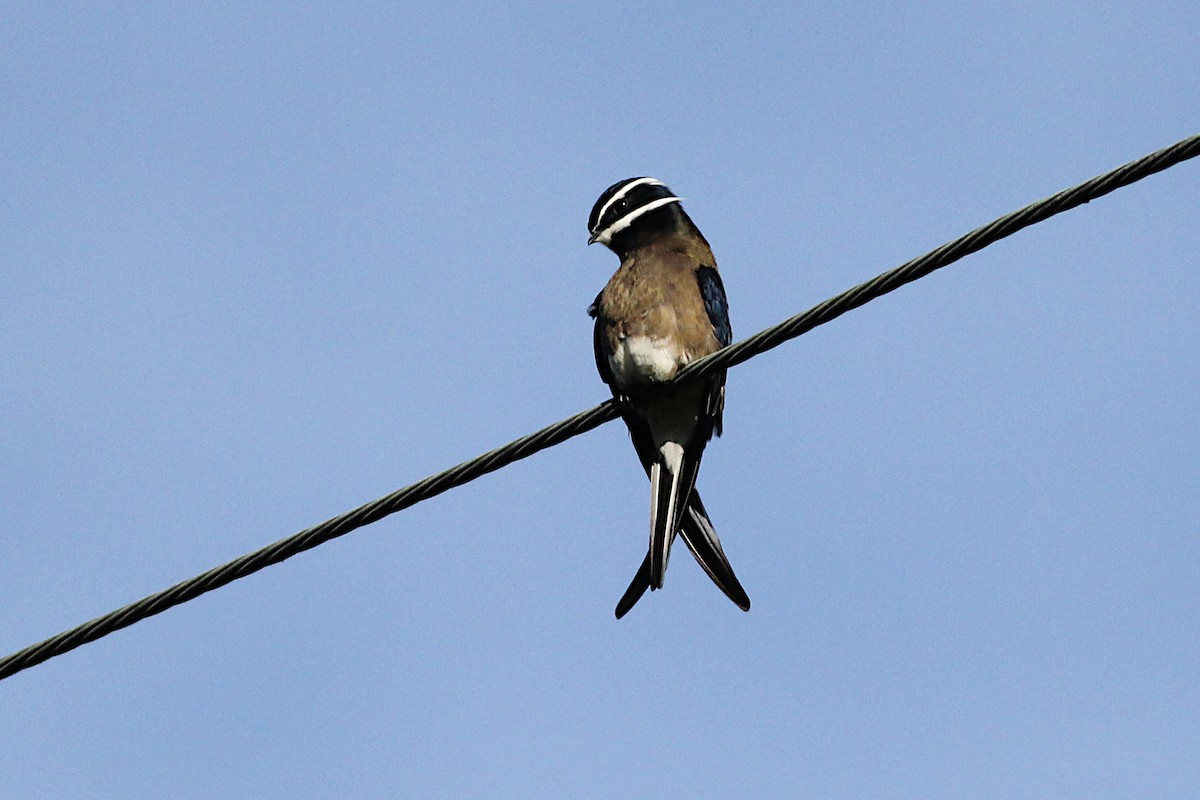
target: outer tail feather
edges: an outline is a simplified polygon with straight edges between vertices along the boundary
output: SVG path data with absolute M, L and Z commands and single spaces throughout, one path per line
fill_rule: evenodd
M 651 501 L 650 538 L 646 557 L 649 563 L 649 587 L 652 591 L 661 588 L 670 546 L 673 536 L 669 536 L 670 475 L 663 476 L 664 466 L 656 460 L 650 468 Z
M 662 588 L 671 546 L 679 526 L 683 503 L 681 501 L 690 491 L 690 486 L 683 487 L 684 469 L 678 468 L 673 470 L 668 466 L 656 461 L 652 466 L 650 474 L 652 491 L 651 512 L 651 531 L 649 548 L 650 566 L 650 589 L 654 590 Z
M 697 561 L 711 579 L 734 604 L 744 611 L 748 611 L 750 607 L 750 599 L 738 580 L 724 552 L 715 530 L 697 493 L 693 492 L 692 498 L 681 532 L 685 543 Z
M 648 551 L 636 574 L 625 592 L 618 602 L 615 611 L 616 618 L 621 619 L 640 599 L 650 586 L 650 555 Z

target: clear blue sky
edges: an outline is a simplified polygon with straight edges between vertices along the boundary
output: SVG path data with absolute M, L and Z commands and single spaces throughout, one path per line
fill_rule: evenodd
M 619 178 L 649 173 L 668 182 L 715 246 L 739 339 L 1006 212 L 1200 130 L 1200 7 L 1195 3 L 779 4 L 365 5 L 329 12 L 282 4 L 14 4 L 0 12 L 0 287 L 0 652 L 12 652 L 601 401 L 585 309 L 617 264 L 611 252 L 585 246 L 587 213 L 599 192 Z M 591 797 L 1180 798 L 1200 786 L 1200 224 L 1200 164 L 1188 163 L 1030 230 L 730 372 L 724 437 L 710 445 L 699 484 L 754 609 L 737 611 L 680 551 L 659 591 L 617 623 L 611 611 L 647 546 L 648 487 L 622 427 L 613 424 L 0 683 L 0 796 L 51 798 Z

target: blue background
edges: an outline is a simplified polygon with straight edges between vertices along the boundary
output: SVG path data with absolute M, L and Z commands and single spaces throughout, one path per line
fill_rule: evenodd
M 667 180 L 715 247 L 740 339 L 1008 211 L 1200 131 L 1200 7 L 1195 2 L 908 4 L 363 4 L 331 11 L 305 4 L 69 4 L 5 3 L 0 61 L 0 516 L 0 650 L 9 653 L 601 401 L 585 309 L 617 264 L 611 252 L 583 246 L 591 203 L 614 180 L 646 173 Z M 43 798 L 210 797 L 1182 797 L 1200 785 L 1200 314 L 1200 164 L 1188 163 L 1018 235 L 730 372 L 724 437 L 710 445 L 699 485 L 754 608 L 736 610 L 681 551 L 664 586 L 619 623 L 611 611 L 647 547 L 646 479 L 619 424 L 613 424 L 0 683 L 0 795 Z

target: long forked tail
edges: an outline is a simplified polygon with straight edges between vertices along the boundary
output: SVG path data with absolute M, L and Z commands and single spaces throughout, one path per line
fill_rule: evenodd
M 687 508 L 683 516 L 679 532 L 695 558 L 710 578 L 732 602 L 744 611 L 749 611 L 750 599 L 738 580 L 721 546 L 719 539 L 697 492 L 693 491 Z M 616 606 L 615 615 L 619 620 L 634 606 L 650 586 L 651 564 L 651 554 L 648 552 L 628 588 Z

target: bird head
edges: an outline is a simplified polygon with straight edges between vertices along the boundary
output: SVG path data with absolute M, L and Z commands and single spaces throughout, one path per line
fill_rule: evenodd
M 604 191 L 594 205 L 588 220 L 589 244 L 600 243 L 620 253 L 622 240 L 631 240 L 639 232 L 676 227 L 680 217 L 684 216 L 679 199 L 662 181 L 644 176 L 625 179 L 614 184 Z

